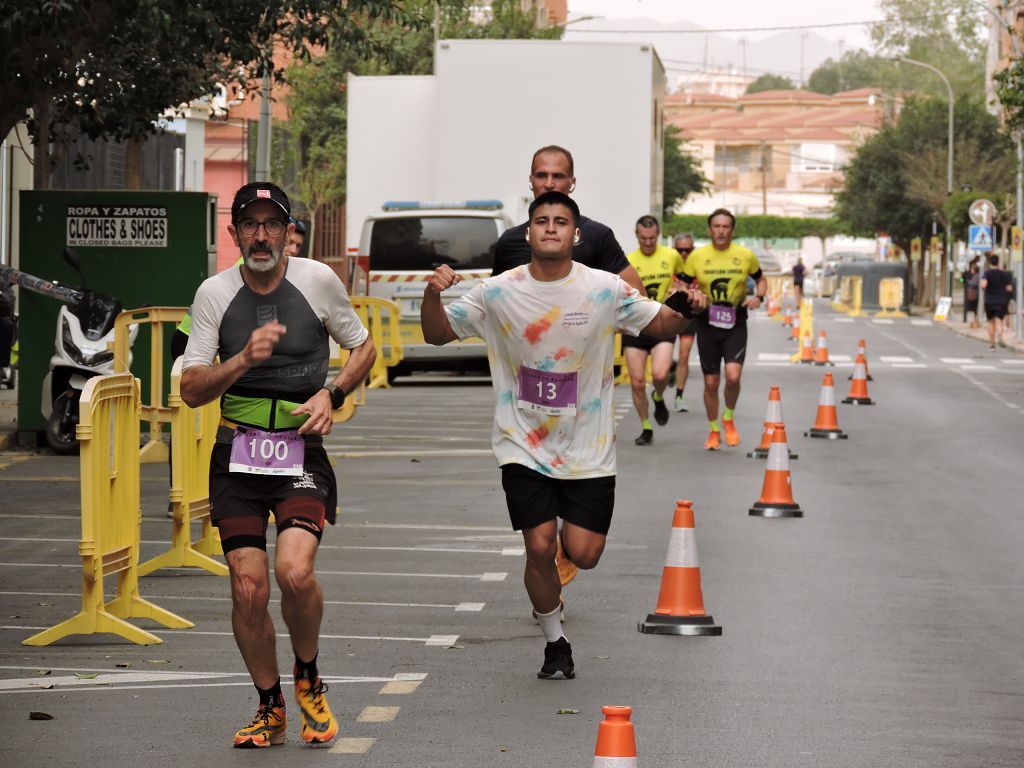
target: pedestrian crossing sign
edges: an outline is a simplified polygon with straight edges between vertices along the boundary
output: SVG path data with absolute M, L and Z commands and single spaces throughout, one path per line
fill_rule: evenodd
M 993 250 L 992 227 L 988 225 L 971 225 L 969 231 L 969 250 L 987 252 Z

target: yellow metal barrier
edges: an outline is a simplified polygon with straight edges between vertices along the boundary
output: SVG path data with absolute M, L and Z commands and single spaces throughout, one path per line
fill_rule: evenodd
M 141 598 L 138 586 L 138 563 L 140 536 L 140 465 L 138 452 L 140 412 L 139 383 L 131 374 L 124 373 L 94 377 L 87 382 L 80 399 L 80 420 L 76 433 L 81 445 L 80 466 L 81 481 L 82 535 L 79 547 L 83 565 L 82 610 L 75 616 L 22 642 L 26 645 L 44 646 L 70 635 L 113 633 L 138 644 L 157 644 L 162 642 L 158 637 L 127 622 L 126 618 L 148 618 L 169 627 L 182 628 L 193 627 L 192 623 Z M 104 576 L 117 575 L 116 595 L 110 602 L 104 603 Z
M 863 280 L 862 276 L 851 276 L 851 296 L 850 305 L 847 314 L 852 317 L 857 317 L 863 315 L 862 308 L 862 300 Z
M 399 364 L 404 356 L 399 326 L 400 316 L 400 308 L 397 303 L 376 297 L 364 296 L 352 296 L 350 300 L 355 311 L 369 331 L 378 355 L 369 375 L 369 389 L 390 387 L 386 370 Z
M 839 312 L 845 312 L 849 310 L 852 297 L 852 277 L 848 276 L 841 276 L 838 281 L 838 288 L 832 302 L 832 310 Z
M 218 534 L 210 520 L 209 479 L 210 459 L 220 419 L 220 400 L 215 400 L 197 409 L 192 409 L 180 399 L 180 384 L 182 359 L 178 357 L 172 368 L 168 404 L 171 411 L 171 474 L 170 497 L 172 517 L 171 549 L 139 566 L 139 575 L 143 576 L 162 568 L 175 567 L 198 567 L 220 576 L 228 575 L 227 566 L 209 556 L 223 554 Z M 195 542 L 191 541 L 191 521 L 202 521 L 200 538 Z
M 900 310 L 904 302 L 904 280 L 900 277 L 893 277 L 880 280 L 879 287 L 879 304 L 882 310 L 876 313 L 874 317 L 907 317 L 907 314 Z
M 145 463 L 159 463 L 168 461 L 169 452 L 167 444 L 161 439 L 162 425 L 170 422 L 172 409 L 163 405 L 164 347 L 163 323 L 178 324 L 187 312 L 187 308 L 165 307 L 151 307 L 121 312 L 115 323 L 115 339 L 114 343 L 115 369 L 117 373 L 127 372 L 130 351 L 129 336 L 129 326 L 137 324 L 150 326 L 151 352 L 149 386 L 149 404 L 142 404 L 142 418 L 149 422 L 149 440 L 140 452 L 140 462 Z
M 809 298 L 805 298 L 800 302 L 799 309 L 799 313 L 800 321 L 797 351 L 790 358 L 790 362 L 799 362 L 805 337 L 810 337 L 812 346 L 814 342 L 813 319 L 813 300 Z

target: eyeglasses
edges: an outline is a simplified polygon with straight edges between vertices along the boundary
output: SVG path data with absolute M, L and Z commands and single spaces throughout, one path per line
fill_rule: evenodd
M 286 226 L 285 222 L 279 219 L 269 219 L 262 221 L 257 221 L 253 219 L 242 219 L 237 224 L 237 229 L 244 235 L 249 236 L 256 235 L 261 225 L 266 234 L 272 237 L 280 235 L 284 230 Z
M 676 250 L 681 254 L 689 254 L 695 249 L 692 247 L 688 248 L 684 248 L 676 247 Z

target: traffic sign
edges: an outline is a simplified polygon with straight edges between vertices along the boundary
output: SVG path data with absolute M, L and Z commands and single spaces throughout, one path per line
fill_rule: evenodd
M 969 250 L 987 252 L 993 249 L 992 227 L 987 225 L 971 225 L 969 231 Z
M 919 262 L 921 259 L 921 249 L 922 247 L 921 238 L 913 238 L 911 242 L 910 257 L 910 262 Z
M 976 199 L 969 207 L 969 216 L 972 222 L 979 225 L 987 225 L 992 224 L 997 212 L 996 206 L 990 200 L 984 199 Z
M 1011 260 L 1014 262 L 1021 262 L 1024 258 L 1024 233 L 1019 225 L 1011 228 Z

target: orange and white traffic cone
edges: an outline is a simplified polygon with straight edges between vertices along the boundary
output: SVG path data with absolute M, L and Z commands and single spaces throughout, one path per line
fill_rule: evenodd
M 760 444 L 746 455 L 751 458 L 767 458 L 769 452 L 774 425 L 784 425 L 782 409 L 780 387 L 772 386 L 770 390 L 766 415 Z M 789 459 L 798 459 L 797 455 L 790 452 Z
M 602 712 L 605 718 L 599 725 L 592 768 L 637 768 L 637 761 L 634 727 L 630 719 L 631 706 L 602 706 Z
M 769 317 L 773 317 L 778 314 L 779 310 L 779 305 L 775 298 L 774 294 L 769 293 L 767 299 L 767 314 Z
M 777 517 L 803 517 L 803 512 L 793 499 L 785 428 L 779 425 L 774 427 L 762 490 L 760 497 L 749 510 L 750 516 Z
M 795 340 L 799 341 L 800 337 L 800 325 L 801 323 L 799 310 L 793 314 L 791 333 L 790 336 L 791 340 Z
M 814 358 L 814 362 L 815 366 L 833 365 L 829 359 L 826 331 L 823 329 L 820 330 Z
M 793 311 L 791 306 L 787 305 L 784 308 L 784 314 L 783 327 L 791 327 L 792 325 Z
M 691 501 L 679 500 L 676 506 L 657 605 L 654 613 L 648 615 L 645 621 L 638 622 L 638 632 L 652 634 L 695 635 L 722 635 L 722 629 L 705 610 L 702 594 L 700 570 L 697 555 L 694 515 Z
M 867 381 L 873 381 L 873 378 L 870 373 L 867 360 L 866 345 L 864 338 L 859 340 L 858 355 L 862 355 L 864 358 L 865 372 Z M 853 375 L 852 373 L 848 376 L 848 380 L 852 380 Z
M 842 402 L 846 404 L 874 405 L 874 401 L 869 396 L 867 386 L 866 362 L 863 354 L 858 354 L 852 378 L 851 387 L 849 394 Z
M 802 364 L 812 364 L 814 361 L 814 350 L 812 336 L 810 331 L 803 333 L 801 340 L 800 356 L 799 363 Z
M 823 383 L 814 425 L 805 435 L 806 437 L 836 439 L 847 439 L 847 435 L 840 429 L 837 420 L 837 411 L 835 400 L 833 375 L 826 372 Z

